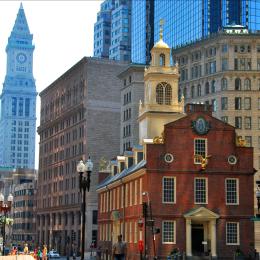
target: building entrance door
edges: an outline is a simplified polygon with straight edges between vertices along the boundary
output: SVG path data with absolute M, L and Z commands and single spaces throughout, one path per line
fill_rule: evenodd
M 195 255 L 202 255 L 204 252 L 204 245 L 202 243 L 204 240 L 204 231 L 203 224 L 192 224 L 192 254 Z

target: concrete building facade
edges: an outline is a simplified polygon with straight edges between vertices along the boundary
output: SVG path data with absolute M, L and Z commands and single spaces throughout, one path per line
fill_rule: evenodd
M 133 147 L 133 145 L 138 143 L 139 127 L 138 121 L 137 121 L 139 113 L 139 104 L 140 100 L 143 100 L 144 96 L 144 65 L 130 64 L 125 71 L 124 71 L 118 76 L 121 80 L 121 112 L 120 135 L 120 153 L 122 154 L 128 149 Z
M 33 75 L 33 56 L 34 46 L 32 42 L 33 36 L 30 32 L 24 10 L 22 4 L 21 4 L 11 33 L 6 47 L 7 61 L 7 69 L 2 91 L 1 96 L 0 140 L 0 165 L 6 167 L 35 169 L 35 143 L 36 121 L 36 97 L 37 95 L 34 76 Z
M 78 174 L 76 170 L 76 165 L 81 159 L 86 160 L 90 155 L 94 165 L 91 177 L 91 184 L 90 191 L 87 195 L 86 216 L 86 251 L 90 249 L 92 241 L 97 242 L 97 199 L 96 188 L 100 157 L 102 157 L 102 162 L 106 161 L 119 153 L 119 143 L 120 107 L 120 91 L 121 85 L 117 75 L 126 68 L 125 64 L 116 61 L 85 57 L 44 90 L 40 93 L 41 101 L 41 118 L 38 130 L 40 138 L 39 172 L 37 198 L 37 243 L 46 243 L 49 248 L 55 248 L 62 254 L 66 254 L 74 250 L 80 252 L 81 230 L 81 196 L 78 185 Z

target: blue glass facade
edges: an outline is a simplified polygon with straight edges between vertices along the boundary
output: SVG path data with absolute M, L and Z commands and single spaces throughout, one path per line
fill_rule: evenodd
M 132 0 L 132 10 L 136 10 L 132 12 L 132 62 L 137 63 L 149 63 L 149 58 L 147 54 L 150 50 L 147 45 L 144 45 L 145 32 L 145 28 L 154 27 L 154 43 L 159 39 L 159 23 L 160 19 L 164 19 L 164 41 L 171 47 L 175 47 L 179 45 L 183 45 L 202 38 L 210 34 L 218 32 L 224 26 L 233 24 L 237 24 L 245 26 L 252 31 L 260 30 L 260 0 L 195 0 L 189 1 L 177 0 L 173 1 L 163 0 L 154 0 L 154 17 L 153 24 L 149 24 L 152 20 L 148 21 L 144 19 L 147 11 L 146 7 L 150 0 Z M 142 51 L 145 47 L 145 52 Z
M 94 26 L 94 56 L 96 57 L 107 58 L 117 60 L 122 60 L 129 61 L 131 57 L 131 5 L 131 0 L 105 0 L 101 5 L 101 9 L 97 16 L 97 21 Z
M 7 58 L 7 70 L 1 96 L 1 108 L 0 131 L 0 166 L 19 168 L 26 168 L 35 169 L 35 144 L 36 122 L 36 97 L 37 95 L 32 65 L 33 63 L 33 56 L 34 46 L 32 43 L 33 36 L 30 32 L 22 5 L 21 5 L 18 12 L 17 17 L 6 48 Z

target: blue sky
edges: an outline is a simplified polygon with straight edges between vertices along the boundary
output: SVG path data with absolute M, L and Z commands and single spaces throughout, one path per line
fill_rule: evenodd
M 33 42 L 35 46 L 33 72 L 36 82 L 37 91 L 40 92 L 54 81 L 83 57 L 86 56 L 92 56 L 93 52 L 93 27 L 96 20 L 96 15 L 99 10 L 102 1 L 97 0 L 73 1 L 32 1 L 22 1 L 30 31 L 33 35 Z M 0 1 L 0 91 L 1 91 L 6 71 L 6 56 L 5 49 L 19 9 L 21 1 Z M 39 124 L 40 100 L 38 96 L 37 103 L 37 127 Z M 38 168 L 38 145 L 39 139 L 37 135 L 36 144 L 36 168 Z

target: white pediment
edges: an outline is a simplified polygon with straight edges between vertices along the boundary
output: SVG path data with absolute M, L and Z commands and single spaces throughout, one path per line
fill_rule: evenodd
M 185 219 L 186 218 L 197 219 L 216 219 L 220 217 L 220 215 L 204 207 L 198 207 L 200 208 L 193 209 L 188 212 L 189 213 L 184 214 Z

